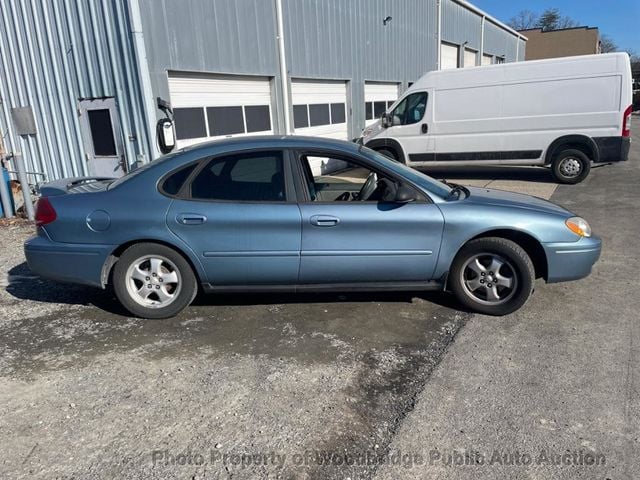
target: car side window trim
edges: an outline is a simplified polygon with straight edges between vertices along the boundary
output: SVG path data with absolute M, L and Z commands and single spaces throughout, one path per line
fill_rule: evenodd
M 311 154 L 320 157 L 325 157 L 330 156 L 334 158 L 355 164 L 359 166 L 383 175 L 393 181 L 408 184 L 421 197 L 416 203 L 433 203 L 430 198 L 411 182 L 383 168 L 379 168 L 377 165 L 373 166 L 366 162 L 346 153 L 330 150 L 326 150 L 315 148 L 307 149 L 291 149 L 292 158 L 297 172 L 295 180 L 296 190 L 303 194 L 298 198 L 298 203 L 305 204 L 323 204 L 327 205 L 364 204 L 395 203 L 393 202 L 382 202 L 378 200 L 372 201 L 321 201 L 311 200 L 309 189 L 304 180 L 307 174 L 302 163 L 302 156 Z
M 170 198 L 183 198 L 184 191 L 203 166 L 201 165 L 209 159 L 206 158 L 201 158 L 187 163 L 166 173 L 160 177 L 156 184 L 157 190 L 163 195 Z M 193 164 L 195 167 L 184 181 L 176 194 L 171 194 L 163 190 L 163 186 L 167 179 L 184 169 L 190 168 Z

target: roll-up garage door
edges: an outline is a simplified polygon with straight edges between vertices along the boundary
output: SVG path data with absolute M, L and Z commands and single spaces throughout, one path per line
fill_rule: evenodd
M 443 43 L 441 45 L 441 68 L 442 70 L 446 69 L 457 68 L 459 67 L 459 48 L 456 46 Z
M 365 82 L 365 122 L 367 126 L 373 123 L 394 103 L 398 96 L 398 84 L 392 83 L 385 83 Z
M 472 49 L 465 48 L 464 53 L 464 68 L 467 68 L 476 66 L 476 62 L 477 52 L 474 50 L 470 50 Z
M 346 89 L 346 83 L 342 81 L 299 80 L 292 80 L 291 89 L 294 117 L 294 126 L 295 134 L 327 137 L 346 140 L 348 136 Z
M 483 54 L 482 57 L 482 65 L 491 65 L 493 60 L 493 56 L 485 54 Z
M 182 73 L 173 72 L 169 77 L 169 88 L 176 129 L 177 148 L 179 148 L 213 139 L 244 135 L 273 133 L 270 83 L 269 78 L 226 75 Z

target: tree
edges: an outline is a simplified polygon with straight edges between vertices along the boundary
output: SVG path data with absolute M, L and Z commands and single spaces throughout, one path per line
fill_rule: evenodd
M 539 16 L 535 13 L 530 10 L 525 9 L 520 11 L 520 12 L 510 19 L 508 23 L 510 27 L 516 30 L 524 30 L 538 27 L 537 26 L 539 21 Z
M 607 35 L 602 35 L 600 39 L 600 45 L 601 53 L 607 53 L 614 52 L 618 51 L 618 47 L 611 37 Z
M 558 8 L 548 8 L 540 15 L 537 26 L 544 31 L 556 30 L 561 29 L 575 27 L 579 24 L 573 19 L 567 16 L 563 16 Z

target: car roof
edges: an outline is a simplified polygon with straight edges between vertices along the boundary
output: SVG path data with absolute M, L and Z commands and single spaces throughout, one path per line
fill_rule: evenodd
M 336 139 L 306 136 L 292 135 L 262 135 L 258 136 L 252 136 L 236 137 L 214 140 L 209 141 L 186 147 L 180 151 L 185 153 L 208 152 L 213 149 L 220 150 L 228 150 L 258 148 L 331 148 L 349 152 L 355 152 L 359 149 L 360 145 L 355 143 Z

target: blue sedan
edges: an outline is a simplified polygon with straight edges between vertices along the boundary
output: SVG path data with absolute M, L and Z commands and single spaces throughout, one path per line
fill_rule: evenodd
M 199 288 L 206 292 L 266 291 L 451 290 L 464 307 L 487 314 L 504 315 L 521 307 L 531 294 L 536 276 L 553 283 L 587 277 L 600 254 L 602 240 L 592 235 L 588 222 L 559 206 L 532 196 L 443 183 L 355 143 L 304 137 L 251 137 L 200 144 L 163 157 L 118 179 L 85 178 L 64 180 L 43 186 L 36 210 L 37 235 L 25 242 L 25 253 L 30 269 L 43 277 L 104 288 L 111 283 L 120 302 L 133 315 L 146 318 L 171 318 L 191 303 Z

